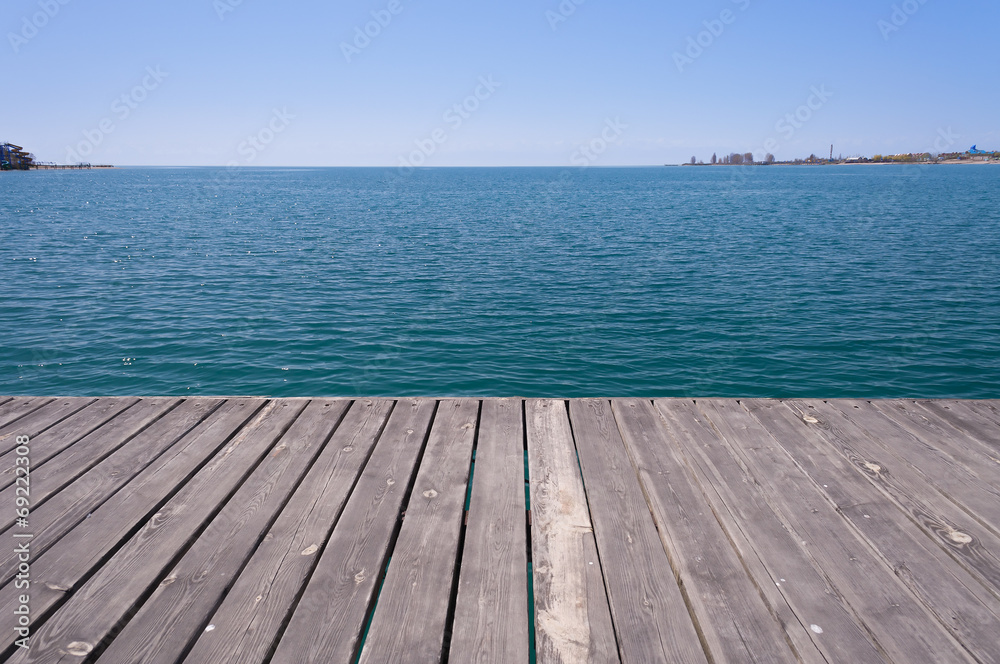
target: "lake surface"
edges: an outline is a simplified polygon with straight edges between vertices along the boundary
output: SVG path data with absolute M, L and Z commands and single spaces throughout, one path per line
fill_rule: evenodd
M 992 166 L 913 166 L 775 167 L 447 169 L 134 169 L 0 174 L 0 393 L 43 395 L 501 395 L 536 396 L 1000 397 L 1000 168 Z

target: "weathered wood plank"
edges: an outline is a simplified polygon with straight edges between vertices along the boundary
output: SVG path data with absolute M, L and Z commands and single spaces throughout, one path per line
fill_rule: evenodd
M 904 428 L 926 444 L 943 452 L 962 465 L 965 471 L 974 475 L 993 486 L 1000 486 L 1000 453 L 994 451 L 973 437 L 951 425 L 910 401 L 894 400 L 892 401 L 873 401 L 872 405 L 898 425 Z
M 965 661 L 971 658 L 951 632 L 944 627 L 926 603 L 916 597 L 906 579 L 909 562 L 907 553 L 887 547 L 885 551 L 873 549 L 871 541 L 857 527 L 853 517 L 878 524 L 878 528 L 894 531 L 901 526 L 902 514 L 882 496 L 872 497 L 866 490 L 874 490 L 868 483 L 860 482 L 830 446 L 814 423 L 806 423 L 781 402 L 750 400 L 744 402 L 756 420 L 734 410 L 725 417 L 712 417 L 712 421 L 752 471 L 768 499 L 777 506 L 809 552 L 891 658 L 903 661 Z M 905 533 L 909 544 L 920 547 L 924 541 Z M 947 589 L 949 597 L 956 589 Z
M 951 557 L 968 544 L 964 530 L 970 530 L 982 540 L 986 537 L 967 516 L 960 532 L 941 514 L 947 511 L 948 503 L 942 500 L 932 506 L 933 501 L 919 496 L 915 485 L 920 482 L 902 462 L 896 463 L 886 454 L 875 457 L 866 455 L 866 432 L 828 403 L 793 400 L 785 403 L 794 420 L 815 419 L 810 425 L 830 444 L 807 450 L 801 444 L 787 452 L 836 505 L 838 510 L 880 554 L 914 594 L 963 645 L 981 661 L 1000 662 L 1000 654 L 993 646 L 996 634 L 1000 633 L 1000 601 L 991 587 L 970 574 L 965 565 L 978 559 L 981 566 L 989 568 L 988 545 L 981 545 L 958 563 Z M 902 514 L 909 511 L 924 524 L 924 533 Z M 864 423 L 873 428 L 880 426 L 876 417 Z M 945 536 L 927 537 L 935 528 Z M 880 490 L 896 499 L 895 506 Z M 856 417 L 863 419 L 865 411 L 858 409 Z
M 766 500 L 756 478 L 737 459 L 734 452 L 691 400 L 667 399 L 656 401 L 656 408 L 697 478 L 716 515 L 762 594 L 774 609 L 796 651 L 807 660 L 812 649 L 818 649 L 829 662 L 845 662 L 875 664 L 884 660 L 848 604 L 836 589 L 777 510 Z M 783 485 L 780 471 L 765 479 L 777 486 Z M 811 629 L 812 624 L 821 626 L 822 632 Z M 786 601 L 792 611 L 782 610 Z
M 155 590 L 102 655 L 100 662 L 130 664 L 174 664 L 180 644 L 192 643 L 204 630 L 208 619 L 288 498 L 338 425 L 350 402 L 345 400 L 319 400 L 309 403 L 283 436 L 272 452 L 266 456 Z M 342 464 L 359 473 L 370 450 L 362 448 L 339 449 Z M 352 419 L 366 421 L 374 407 L 357 403 L 351 409 L 358 415 Z M 389 402 L 381 402 L 383 412 L 388 411 Z
M 1000 434 L 1000 400 L 962 400 L 957 403 L 962 406 L 965 411 L 976 413 L 984 419 L 992 423 L 997 430 L 997 434 Z
M 372 412 L 365 420 L 346 422 L 338 430 L 259 547 L 212 620 L 215 629 L 202 635 L 186 659 L 190 664 L 266 662 L 287 620 L 291 621 L 271 662 L 351 662 L 358 648 L 361 629 L 408 488 L 432 418 L 436 401 L 409 399 L 396 403 L 389 418 L 382 402 L 371 404 Z M 378 441 L 353 491 L 340 458 L 343 448 L 368 448 Z M 311 651 L 306 646 L 318 633 L 323 634 L 328 645 L 325 650 Z M 296 607 L 294 603 L 308 580 L 310 584 Z
M 1000 426 L 989 417 L 966 406 L 963 402 L 943 400 L 937 401 L 920 400 L 915 403 L 920 407 L 954 427 L 979 441 L 987 450 L 991 456 L 1000 456 Z
M 228 442 L 266 404 L 262 399 L 232 400 L 221 407 L 200 427 L 152 464 L 44 553 L 32 560 L 32 599 L 33 619 L 37 625 L 89 574 L 99 567 L 109 554 L 144 521 L 153 516 L 151 526 L 155 526 L 169 514 L 154 513 L 191 475 Z M 0 624 L 7 635 L 14 633 L 11 623 L 19 591 L 10 582 L 0 589 Z
M 51 496 L 88 470 L 140 431 L 179 403 L 179 399 L 145 399 L 85 436 L 39 468 L 33 465 L 30 476 L 31 502 L 32 510 L 36 510 Z M 16 486 L 12 485 L 0 490 L 0 504 L 14 504 Z M 14 524 L 15 516 L 12 511 L 7 514 L 0 512 L 0 531 Z
M 359 662 L 438 662 L 442 658 L 447 615 L 452 590 L 479 407 L 478 400 L 463 399 L 440 402 L 406 510 L 406 514 L 387 571 L 368 635 Z
M 184 436 L 215 409 L 222 401 L 214 399 L 188 400 L 114 453 L 37 507 L 32 508 L 30 516 L 31 531 L 34 536 L 31 545 L 33 558 L 37 559 L 47 548 L 82 521 L 102 503 L 141 472 L 163 452 Z M 0 550 L 0 584 L 6 583 L 14 576 L 18 561 L 15 552 Z M 8 528 L 0 537 L 12 537 L 12 531 Z
M 933 540 L 963 566 L 973 572 L 991 593 L 990 601 L 1000 597 L 1000 537 L 995 533 L 1000 526 L 1000 491 L 981 481 L 935 447 L 930 446 L 897 425 L 865 401 L 839 400 L 835 402 L 814 404 L 816 408 L 835 424 L 838 448 L 859 474 L 885 493 Z
M 483 401 L 464 550 L 460 575 L 449 661 L 500 664 L 527 660 L 529 651 L 527 581 L 527 566 L 524 476 L 523 464 L 524 436 L 521 399 L 488 399 Z
M 578 662 L 612 663 L 620 661 L 602 572 L 565 402 L 552 400 L 528 400 L 525 404 L 529 467 L 532 562 L 535 614 L 536 651 L 538 664 L 566 664 Z
M 83 438 L 96 431 L 139 402 L 137 397 L 113 397 L 100 399 L 94 402 L 38 435 L 31 440 L 31 458 L 32 474 L 41 469 L 47 461 Z M 14 470 L 17 450 L 13 450 L 0 456 L 0 489 L 13 484 L 15 480 Z
M 788 645 L 790 641 L 773 614 L 777 612 L 764 601 L 761 592 L 748 573 L 689 470 L 681 453 L 672 441 L 649 400 L 630 399 L 612 401 L 612 410 L 657 524 L 661 542 L 673 562 L 713 662 L 797 662 L 801 660 Z M 800 658 L 810 662 L 826 662 L 812 643 Z M 801 630 L 801 624 L 795 623 L 792 627 Z
M 706 662 L 706 656 L 688 608 L 677 584 L 671 565 L 657 533 L 655 524 L 607 400 L 571 400 L 570 417 L 606 584 L 622 662 Z
M 62 593 L 51 588 L 74 588 L 65 603 L 36 630 L 30 650 L 16 652 L 8 662 L 63 662 L 81 660 L 70 651 L 91 651 L 110 640 L 135 615 L 137 599 L 152 591 L 157 582 L 162 580 L 172 560 L 189 545 L 205 525 L 267 454 L 276 452 L 277 440 L 302 410 L 303 404 L 284 401 L 268 403 L 251 424 L 241 428 L 238 435 L 216 454 L 182 488 L 88 579 L 77 587 L 78 579 L 66 576 L 60 568 L 38 576 L 43 585 L 34 592 L 43 603 Z
M 54 399 L 50 397 L 21 397 L 9 400 L 0 407 L 0 428 L 4 428 L 20 419 L 26 415 L 52 402 Z
M 96 401 L 98 399 L 83 397 L 72 397 L 56 399 L 39 408 L 33 410 L 22 417 L 0 428 L 0 454 L 6 454 L 17 447 L 16 437 L 26 435 L 33 440 L 42 433 Z

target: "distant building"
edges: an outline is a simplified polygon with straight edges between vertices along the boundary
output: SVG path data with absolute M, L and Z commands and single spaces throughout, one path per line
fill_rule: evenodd
M 17 146 L 9 143 L 0 144 L 0 170 L 29 170 L 33 164 L 33 158 L 29 153 L 25 152 L 21 146 Z

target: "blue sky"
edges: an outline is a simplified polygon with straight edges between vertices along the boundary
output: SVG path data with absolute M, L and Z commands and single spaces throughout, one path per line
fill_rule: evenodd
M 714 0 L 707 2 L 608 0 L 463 0 L 369 0 L 350 2 L 247 0 L 180 0 L 152 3 L 118 0 L 8 0 L 1 11 L 0 77 L 7 95 L 0 114 L 0 138 L 25 146 L 42 160 L 144 165 L 557 165 L 630 165 L 674 163 L 736 151 L 762 156 L 767 146 L 779 159 L 828 153 L 831 142 L 844 155 L 984 147 L 1000 150 L 997 26 L 1000 22 L 1000 4 L 992 0 L 843 0 L 836 2 Z

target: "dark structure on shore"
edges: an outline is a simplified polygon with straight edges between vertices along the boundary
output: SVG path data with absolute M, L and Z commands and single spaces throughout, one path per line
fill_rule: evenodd
M 3 143 L 0 147 L 0 170 L 28 170 L 33 167 L 34 159 L 33 155 L 24 151 L 22 147 L 8 143 Z

